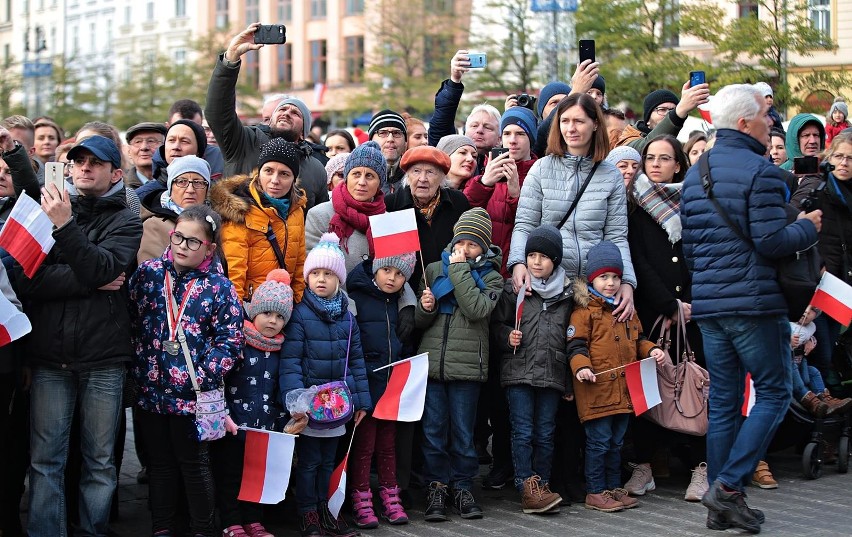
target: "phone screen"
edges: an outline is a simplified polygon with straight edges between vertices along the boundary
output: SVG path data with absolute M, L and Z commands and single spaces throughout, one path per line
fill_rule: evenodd
M 64 196 L 65 187 L 64 170 L 64 164 L 56 162 L 49 162 L 45 164 L 45 185 L 54 184 L 59 192 L 60 196 Z
M 579 48 L 579 62 L 581 63 L 588 59 L 594 62 L 595 60 L 595 40 L 580 40 L 578 50 Z
M 690 74 L 690 87 L 693 87 L 705 83 L 705 75 L 704 71 L 691 71 Z

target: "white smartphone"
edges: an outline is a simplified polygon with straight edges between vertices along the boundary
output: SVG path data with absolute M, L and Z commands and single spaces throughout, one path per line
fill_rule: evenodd
M 64 194 L 65 188 L 64 167 L 64 163 L 52 162 L 45 163 L 45 188 L 50 184 L 54 184 L 59 192 L 61 198 Z

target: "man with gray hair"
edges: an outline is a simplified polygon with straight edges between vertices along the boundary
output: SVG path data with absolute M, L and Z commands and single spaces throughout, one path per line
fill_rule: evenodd
M 685 309 L 687 321 L 696 320 L 702 333 L 704 352 L 710 376 L 709 424 L 707 436 L 708 481 L 713 483 L 701 502 L 708 508 L 707 528 L 720 530 L 735 527 L 758 534 L 765 515 L 746 506 L 744 492 L 789 406 L 792 397 L 790 333 L 786 302 L 777 281 L 776 261 L 815 244 L 821 224 L 821 210 L 799 214 L 797 219 L 788 224 L 784 175 L 764 156 L 770 140 L 769 106 L 760 90 L 750 84 L 724 86 L 711 103 L 711 115 L 717 131 L 716 144 L 685 175 L 681 204 L 684 255 L 693 277 L 691 306 Z M 758 397 L 748 417 L 743 422 L 741 414 L 746 372 L 750 373 Z

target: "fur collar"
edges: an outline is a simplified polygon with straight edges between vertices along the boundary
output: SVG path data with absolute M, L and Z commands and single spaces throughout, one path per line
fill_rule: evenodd
M 224 222 L 232 222 L 238 224 L 245 224 L 247 216 L 252 206 L 257 206 L 257 202 L 252 194 L 250 186 L 253 177 L 243 174 L 220 180 L 213 185 L 209 198 L 213 209 L 219 213 Z M 304 207 L 306 200 L 298 179 L 291 192 L 291 212 L 298 207 Z

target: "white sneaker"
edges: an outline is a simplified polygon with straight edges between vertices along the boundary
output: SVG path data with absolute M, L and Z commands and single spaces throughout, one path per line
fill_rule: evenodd
M 623 488 L 627 490 L 630 495 L 635 496 L 642 496 L 647 492 L 655 490 L 656 486 L 653 477 L 651 467 L 649 463 L 642 464 L 628 463 L 632 470 L 632 475 Z
M 692 470 L 692 475 L 690 483 L 686 490 L 684 498 L 687 501 L 692 501 L 694 502 L 701 501 L 706 492 L 708 491 L 709 487 L 707 480 L 707 466 L 705 462 L 701 462 L 696 468 Z

